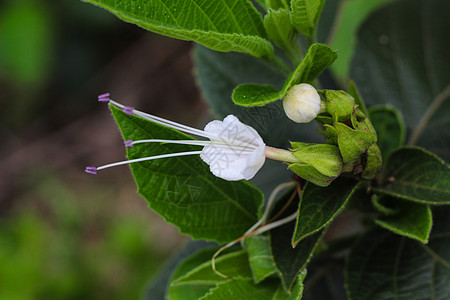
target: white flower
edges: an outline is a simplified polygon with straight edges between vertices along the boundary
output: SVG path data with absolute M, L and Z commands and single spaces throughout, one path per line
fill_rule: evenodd
M 131 107 L 124 106 L 110 99 L 108 93 L 99 96 L 99 101 L 104 102 L 108 102 L 121 109 L 126 113 L 131 115 L 135 115 L 150 121 L 187 133 L 193 135 L 209 139 L 210 140 L 173 140 L 153 139 L 133 141 L 129 140 L 125 142 L 125 146 L 132 147 L 136 144 L 145 143 L 169 143 L 204 146 L 201 151 L 194 151 L 166 154 L 123 161 L 109 164 L 99 167 L 87 167 L 85 171 L 94 175 L 100 170 L 115 166 L 156 159 L 182 156 L 189 155 L 200 155 L 201 159 L 209 165 L 212 173 L 216 176 L 229 181 L 234 181 L 244 179 L 248 180 L 254 177 L 254 176 L 263 165 L 265 160 L 265 145 L 262 139 L 257 132 L 253 128 L 242 123 L 235 116 L 231 115 L 227 116 L 223 121 L 212 121 L 205 126 L 204 130 L 200 130 L 139 111 Z
M 257 132 L 253 128 L 242 123 L 234 115 L 229 115 L 223 121 L 213 120 L 205 126 L 204 132 L 209 135 L 211 143 L 204 147 L 200 156 L 210 167 L 211 172 L 218 177 L 231 181 L 243 179 L 251 179 L 263 165 L 265 161 L 265 145 L 262 139 Z
M 300 123 L 307 123 L 315 119 L 318 114 L 320 110 L 321 99 L 316 89 L 312 86 L 306 83 L 302 83 L 294 86 L 288 91 L 283 101 L 283 107 L 287 116 L 295 122 Z

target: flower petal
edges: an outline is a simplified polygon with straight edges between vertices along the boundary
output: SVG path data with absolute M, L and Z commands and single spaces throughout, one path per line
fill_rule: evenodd
M 210 139 L 213 143 L 204 147 L 200 156 L 210 167 L 211 172 L 216 176 L 226 180 L 232 181 L 244 179 L 250 180 L 263 165 L 265 160 L 265 145 L 262 139 L 257 132 L 253 128 L 242 123 L 234 115 L 229 115 L 222 121 L 212 121 L 206 125 L 204 131 L 215 137 Z
M 216 120 L 212 121 L 205 126 L 204 131 L 215 138 L 209 138 L 213 141 L 220 141 L 229 144 L 244 146 L 249 147 L 257 147 L 264 143 L 262 139 L 259 135 L 257 131 L 251 127 L 240 122 L 238 118 L 233 115 L 229 115 L 222 121 Z

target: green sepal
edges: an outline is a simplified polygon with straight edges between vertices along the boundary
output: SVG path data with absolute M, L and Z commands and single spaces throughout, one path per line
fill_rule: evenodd
M 356 107 L 354 98 L 350 95 L 344 91 L 338 90 L 325 90 L 325 95 L 327 112 L 332 116 L 334 121 L 343 121 L 348 120 L 351 116 L 353 112 Z
M 333 125 L 333 120 L 330 116 L 324 115 L 319 115 L 314 119 L 318 122 L 323 125 Z
M 360 109 L 356 108 L 353 112 L 350 119 L 353 127 L 355 130 L 366 131 L 371 133 L 377 136 L 376 132 L 373 126 L 370 121 L 366 116 Z
M 341 173 L 343 164 L 342 159 L 338 147 L 333 145 L 327 144 L 300 145 L 292 143 L 291 142 L 293 155 L 297 158 L 299 162 L 304 164 L 308 164 L 312 166 L 318 171 L 324 175 L 331 177 L 336 177 Z
M 338 143 L 338 133 L 337 129 L 332 126 L 325 124 L 324 126 L 327 140 L 325 141 L 329 144 L 332 144 L 337 145 Z
M 382 157 L 381 152 L 378 146 L 374 143 L 367 149 L 366 156 L 367 154 L 366 162 L 364 168 L 364 170 L 361 175 L 363 179 L 371 179 L 377 175 L 381 168 L 382 164 Z
M 332 177 L 324 175 L 318 171 L 313 166 L 306 164 L 296 163 L 294 164 L 290 164 L 289 167 L 292 171 L 302 178 L 314 184 L 319 186 L 324 187 L 328 186 L 336 177 Z
M 316 143 L 312 143 L 296 142 L 290 142 L 291 146 L 291 150 L 294 150 L 298 148 L 310 146 L 314 145 L 318 145 Z
M 338 133 L 338 144 L 344 163 L 353 163 L 357 161 L 361 154 L 365 152 L 370 146 L 376 142 L 376 137 L 373 133 L 359 130 L 355 130 L 342 123 L 336 122 L 335 127 Z

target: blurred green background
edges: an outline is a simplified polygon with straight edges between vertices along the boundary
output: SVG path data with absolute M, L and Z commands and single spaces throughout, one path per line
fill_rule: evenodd
M 108 91 L 118 100 L 167 117 L 195 125 L 195 121 L 207 111 L 195 87 L 191 73 L 190 44 L 148 33 L 132 25 L 121 22 L 105 11 L 89 4 L 73 0 L 13 0 L 0 2 L 0 158 L 0 300 L 31 299 L 139 299 L 144 295 L 146 287 L 165 262 L 187 239 L 148 208 L 146 202 L 137 194 L 135 185 L 127 167 L 121 168 L 93 176 L 84 173 L 84 166 L 123 160 L 125 152 L 120 134 L 106 106 L 95 101 L 98 94 Z
M 136 193 L 136 188 L 127 167 L 107 171 L 95 177 L 84 174 L 84 167 L 123 159 L 125 153 L 120 135 L 106 107 L 96 101 L 96 95 L 109 91 L 117 100 L 155 114 L 194 126 L 200 124 L 210 116 L 207 106 L 201 99 L 191 73 L 193 67 L 190 55 L 191 44 L 155 35 L 120 21 L 106 11 L 77 0 L 0 0 L 0 185 L 0 299 L 138 299 L 142 297 L 148 284 L 161 268 L 163 264 L 187 239 L 148 208 L 145 201 Z M 356 28 L 370 10 L 388 1 L 385 0 L 353 0 L 344 2 L 334 22 L 336 35 L 328 41 L 339 51 L 340 58 L 332 70 L 340 83 L 346 83 Z

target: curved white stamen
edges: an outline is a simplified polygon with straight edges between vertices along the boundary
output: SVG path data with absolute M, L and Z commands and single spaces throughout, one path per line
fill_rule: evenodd
M 197 155 L 201 153 L 201 151 L 191 151 L 189 152 L 172 153 L 168 154 L 154 156 L 135 159 L 117 162 L 101 166 L 96 168 L 97 171 L 104 169 L 121 165 L 131 164 L 132 163 L 145 161 L 163 158 L 175 157 L 182 156 L 193 155 Z
M 143 118 L 159 124 L 165 126 L 178 130 L 191 134 L 207 138 L 211 138 L 211 134 L 205 133 L 204 131 L 194 128 L 172 121 L 159 117 L 149 114 L 143 112 L 138 110 L 132 109 L 133 114 L 134 114 Z M 117 107 L 121 109 L 127 107 L 113 100 L 110 100 L 110 103 Z

